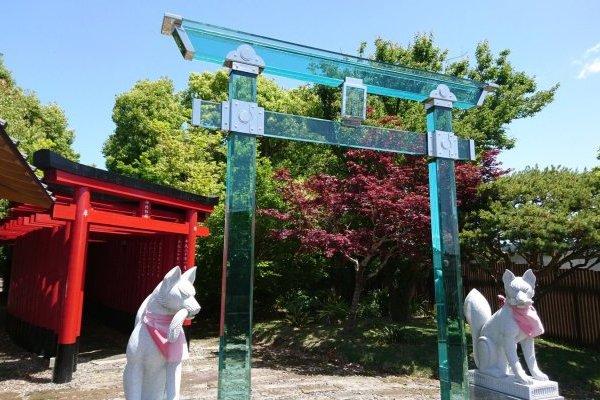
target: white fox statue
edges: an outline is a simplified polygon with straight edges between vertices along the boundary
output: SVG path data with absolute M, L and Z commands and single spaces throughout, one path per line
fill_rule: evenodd
M 473 353 L 478 372 L 498 378 L 503 378 L 513 374 L 516 381 L 529 386 L 536 381 L 547 381 L 549 377 L 538 368 L 534 346 L 534 338 L 545 332 L 538 315 L 533 306 L 533 300 L 536 278 L 529 268 L 522 277 L 517 277 L 509 270 L 505 271 L 502 278 L 505 290 L 506 298 L 499 296 L 504 305 L 492 315 L 490 305 L 480 292 L 473 288 L 467 296 L 464 305 L 464 316 L 471 327 L 473 342 Z M 521 346 L 527 366 L 531 375 L 527 375 L 519 361 L 517 353 L 517 343 Z
M 164 278 L 144 301 L 136 314 L 135 325 L 127 346 L 126 354 L 127 362 L 123 375 L 124 391 L 127 400 L 179 400 L 182 360 L 188 359 L 188 349 L 182 326 L 185 319 L 194 317 L 200 310 L 200 306 L 194 297 L 195 291 L 193 284 L 196 273 L 196 266 L 182 273 L 179 267 L 175 267 L 166 274 Z

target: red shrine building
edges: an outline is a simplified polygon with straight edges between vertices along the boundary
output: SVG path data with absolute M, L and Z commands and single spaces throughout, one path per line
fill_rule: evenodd
M 168 270 L 177 265 L 185 269 L 195 264 L 195 238 L 209 235 L 208 229 L 202 224 L 217 202 L 216 197 L 206 197 L 142 181 L 73 162 L 49 150 L 40 150 L 33 155 L 33 166 L 43 172 L 43 179 L 39 179 L 6 134 L 0 120 L 0 197 L 11 201 L 8 214 L 0 223 L 0 244 L 7 245 L 10 266 L 2 284 L 8 292 L 6 311 L 6 329 L 12 340 L 26 349 L 48 357 L 55 357 L 53 381 L 58 383 L 70 381 L 76 366 L 84 303 L 93 305 L 94 309 L 115 320 L 133 323 L 133 316 L 144 299 L 160 281 Z

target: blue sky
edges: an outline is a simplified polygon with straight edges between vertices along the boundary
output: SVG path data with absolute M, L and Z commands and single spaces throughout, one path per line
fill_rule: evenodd
M 332 50 L 354 54 L 361 40 L 371 42 L 378 36 L 405 44 L 418 32 L 432 32 L 441 46 L 449 49 L 451 57 L 472 56 L 477 41 L 488 39 L 495 52 L 507 48 L 512 50 L 511 60 L 516 67 L 536 76 L 540 88 L 547 88 L 558 82 L 561 86 L 554 102 L 535 117 L 514 122 L 509 127 L 510 135 L 518 139 L 516 148 L 502 154 L 501 159 L 509 168 L 520 169 L 528 165 L 561 165 L 581 169 L 598 165 L 596 157 L 600 141 L 600 26 L 600 1 L 473 1 L 435 2 L 413 1 L 312 1 L 250 1 L 246 0 L 144 1 L 4 1 L 0 29 L 0 52 L 20 85 L 37 92 L 44 102 L 57 102 L 66 112 L 71 126 L 76 132 L 75 148 L 81 155 L 82 162 L 104 165 L 100 147 L 114 128 L 111 117 L 115 96 L 129 89 L 138 79 L 170 76 L 179 88 L 184 88 L 189 72 L 216 68 L 207 64 L 184 61 L 170 38 L 159 35 L 163 12 L 170 12 L 201 21 Z

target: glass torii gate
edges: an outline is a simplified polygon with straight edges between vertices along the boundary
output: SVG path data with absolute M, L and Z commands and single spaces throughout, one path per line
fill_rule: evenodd
M 192 125 L 228 132 L 225 227 L 219 357 L 218 399 L 251 399 L 251 354 L 253 301 L 256 138 L 260 136 L 432 157 L 429 163 L 429 178 L 435 295 L 438 335 L 439 375 L 442 399 L 467 399 L 469 395 L 467 359 L 462 308 L 463 296 L 459 246 L 454 165 L 456 160 L 475 160 L 474 141 L 458 138 L 452 131 L 452 108 L 465 109 L 482 104 L 485 96 L 493 91 L 494 86 L 460 78 L 388 64 L 304 46 L 193 21 L 171 14 L 165 14 L 162 25 L 162 33 L 173 37 L 185 60 L 199 60 L 222 64 L 229 68 L 229 101 L 218 103 L 194 99 Z M 260 72 L 342 89 L 342 121 L 333 121 L 279 113 L 265 110 L 257 105 L 256 80 Z M 427 134 L 360 125 L 365 118 L 367 93 L 423 102 L 426 109 Z

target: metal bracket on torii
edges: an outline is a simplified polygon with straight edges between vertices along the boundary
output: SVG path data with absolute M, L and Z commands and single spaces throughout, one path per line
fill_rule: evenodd
M 432 157 L 458 159 L 458 137 L 452 132 L 439 130 L 427 133 L 428 138 L 428 155 Z M 431 92 L 429 98 L 425 103 L 426 111 L 432 107 L 441 107 L 451 109 L 456 99 L 456 97 L 445 84 L 440 84 L 437 88 Z M 471 141 L 473 147 L 475 142 Z
M 257 103 L 238 100 L 222 101 L 221 108 L 221 130 L 227 132 L 231 131 L 261 136 L 264 132 L 264 108 L 259 107 Z M 264 68 L 265 64 L 262 58 L 256 54 L 255 50 L 247 44 L 242 44 L 236 50 L 230 51 L 225 59 L 224 66 L 230 68 L 230 71 L 238 71 L 253 75 L 258 75 Z M 193 99 L 192 110 L 192 125 L 197 126 L 201 125 L 201 99 Z
M 264 108 L 258 107 L 257 103 L 236 100 L 222 101 L 222 121 L 221 130 L 226 131 L 234 131 L 240 133 L 251 134 L 261 136 L 264 132 Z

